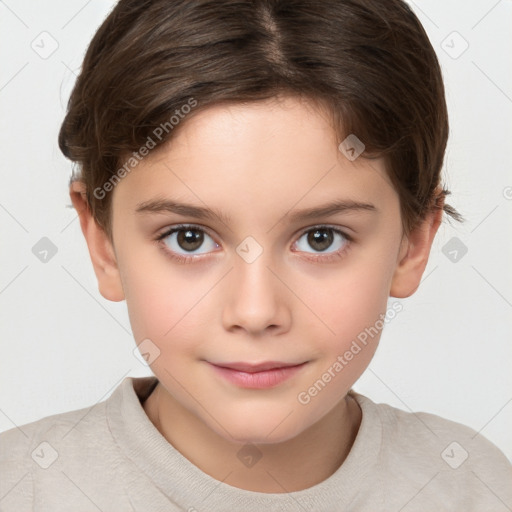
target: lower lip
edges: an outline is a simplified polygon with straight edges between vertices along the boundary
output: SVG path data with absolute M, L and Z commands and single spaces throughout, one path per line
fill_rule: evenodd
M 210 366 L 221 376 L 233 384 L 243 388 L 262 389 L 271 388 L 277 386 L 292 377 L 304 367 L 307 363 L 305 363 L 295 366 L 281 368 L 255 372 L 251 373 L 227 368 L 214 365 L 210 363 Z

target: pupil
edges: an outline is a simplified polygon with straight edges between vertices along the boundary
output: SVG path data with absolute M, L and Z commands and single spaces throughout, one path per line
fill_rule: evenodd
M 193 251 L 199 248 L 202 244 L 204 238 L 203 233 L 196 230 L 182 230 L 178 232 L 178 237 L 177 237 L 179 245 L 185 250 Z
M 332 244 L 333 240 L 332 230 L 328 229 L 318 229 L 311 232 L 308 236 L 308 243 L 314 248 L 319 251 L 324 251 Z

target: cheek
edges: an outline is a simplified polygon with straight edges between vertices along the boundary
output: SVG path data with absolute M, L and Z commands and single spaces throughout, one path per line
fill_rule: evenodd
M 315 303 L 317 310 L 322 312 L 320 316 L 335 334 L 332 335 L 338 339 L 345 340 L 375 323 L 381 313 L 385 312 L 389 292 L 390 272 L 376 265 L 372 268 L 365 265 L 347 267 L 340 273 L 338 278 L 331 276 L 328 285 L 321 294 L 315 294 Z
M 215 276 L 209 275 L 207 271 L 203 275 L 196 269 L 176 266 L 165 261 L 165 257 L 154 258 L 154 253 L 151 258 L 135 257 L 126 259 L 123 263 L 123 280 L 128 311 L 134 337 L 137 343 L 148 337 L 164 352 L 172 340 L 173 349 L 191 349 L 190 340 L 199 326 L 205 322 L 204 312 L 201 307 L 201 299 L 206 296 L 215 283 Z
M 383 251 L 372 251 L 351 260 L 350 263 L 330 273 L 320 286 L 319 282 L 311 283 L 309 291 L 304 290 L 310 307 L 321 321 L 316 322 L 316 343 L 319 356 L 327 359 L 323 362 L 329 365 L 349 351 L 346 359 L 351 359 L 342 372 L 348 377 L 357 378 L 369 362 L 374 354 L 384 325 L 383 320 L 386 311 L 392 274 L 394 269 L 393 260 L 394 248 L 390 247 Z
M 298 403 L 306 407 L 309 414 L 319 417 L 326 413 L 353 385 L 366 369 L 375 353 L 384 325 L 383 316 L 386 312 L 391 271 L 392 267 L 381 259 L 380 263 L 373 261 L 373 267 L 362 261 L 360 265 L 349 265 L 330 277 L 323 288 L 318 287 L 314 289 L 323 291 L 309 294 L 311 308 L 323 322 L 316 322 L 310 326 L 310 337 L 315 339 L 314 350 L 318 359 L 304 380 L 297 398 Z

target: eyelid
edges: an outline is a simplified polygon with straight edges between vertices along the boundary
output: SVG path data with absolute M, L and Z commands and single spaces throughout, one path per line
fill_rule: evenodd
M 337 232 L 344 236 L 347 240 L 351 241 L 353 240 L 352 235 L 348 234 L 347 231 L 350 228 L 340 227 L 340 226 L 323 223 L 319 223 L 302 229 L 298 231 L 299 234 L 297 235 L 299 238 L 310 231 L 317 229 L 327 228 Z
M 219 245 L 220 245 L 216 240 L 216 236 L 212 234 L 212 232 L 206 227 L 198 224 L 190 223 L 179 223 L 181 224 L 176 224 L 165 228 L 161 233 L 157 235 L 156 240 L 161 240 L 176 231 L 183 230 L 190 228 L 205 232 L 209 236 Z

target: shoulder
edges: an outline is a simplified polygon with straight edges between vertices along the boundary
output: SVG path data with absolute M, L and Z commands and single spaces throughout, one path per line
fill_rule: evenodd
M 480 433 L 465 425 L 430 413 L 406 411 L 382 403 L 378 404 L 363 395 L 353 393 L 365 415 L 381 423 L 381 442 L 377 467 L 380 474 L 387 474 L 387 480 L 395 480 L 398 484 L 417 489 L 430 505 L 439 505 L 438 501 L 456 502 L 468 507 L 466 510 L 506 510 L 512 506 L 512 465 L 502 451 Z
M 105 416 L 104 412 L 105 402 L 101 402 L 91 407 L 66 412 L 45 417 L 39 420 L 15 427 L 0 433 L 0 486 L 1 510 L 20 510 L 31 509 L 33 494 L 34 481 L 39 479 L 43 476 L 50 475 L 46 470 L 52 466 L 59 466 L 59 460 L 64 454 L 69 455 L 70 449 L 74 452 L 74 459 L 79 460 L 81 451 L 87 451 L 91 443 L 105 424 Z
M 86 435 L 89 430 L 97 428 L 101 426 L 105 423 L 105 406 L 106 402 L 100 402 L 92 406 L 47 416 L 38 420 L 15 427 L 0 433 L 0 439 L 3 445 L 3 449 L 0 455 L 2 461 L 13 458 L 18 457 L 27 453 L 30 455 L 40 442 L 45 439 L 56 438 L 63 439 L 73 431 Z
M 439 459 L 452 469 L 456 466 L 460 467 L 467 462 L 474 467 L 488 462 L 512 469 L 512 465 L 500 449 L 480 433 L 465 425 L 428 412 L 405 411 L 386 404 L 376 404 L 371 402 L 382 422 L 383 428 L 383 433 L 389 441 L 394 441 L 391 445 L 395 450 L 397 441 L 410 453 L 420 454 L 426 451 L 435 458 Z M 363 399 L 370 402 L 368 398 Z

